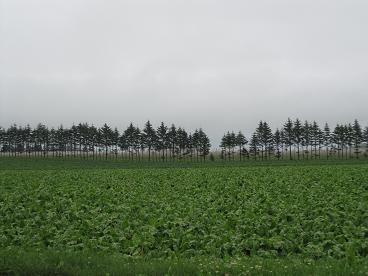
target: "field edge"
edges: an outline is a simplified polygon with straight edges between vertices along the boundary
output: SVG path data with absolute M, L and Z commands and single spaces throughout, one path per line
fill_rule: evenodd
M 275 259 L 271 258 L 250 257 L 244 258 L 229 258 L 219 259 L 206 257 L 202 258 L 198 257 L 185 259 L 185 258 L 160 259 L 137 257 L 131 257 L 115 254 L 102 254 L 91 252 L 66 252 L 47 250 L 42 251 L 22 250 L 15 249 L 9 250 L 0 250 L 0 275 L 202 275 L 206 274 L 217 275 L 237 275 L 241 274 L 246 275 L 368 275 L 368 258 L 341 259 L 339 260 L 329 258 L 325 258 L 317 260 L 289 257 Z

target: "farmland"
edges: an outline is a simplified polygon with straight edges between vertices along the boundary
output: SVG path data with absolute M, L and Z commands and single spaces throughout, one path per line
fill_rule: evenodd
M 344 272 L 367 273 L 368 239 L 368 164 L 361 162 L 338 164 L 322 164 L 304 163 L 297 165 L 286 164 L 275 166 L 223 166 L 161 167 L 121 168 L 117 166 L 98 168 L 89 166 L 56 168 L 37 166 L 37 162 L 29 163 L 26 170 L 19 169 L 14 162 L 22 161 L 9 161 L 0 171 L 0 243 L 3 271 L 11 271 L 11 256 L 16 260 L 28 252 L 55 252 L 46 255 L 58 254 L 80 254 L 100 254 L 117 258 L 132 258 L 136 261 L 181 260 L 184 267 L 199 263 L 203 260 L 218 260 L 220 271 L 249 272 L 249 266 L 243 263 L 253 262 L 252 269 L 263 262 L 280 262 L 289 268 L 299 262 L 316 262 L 315 268 L 321 262 L 332 263 L 335 268 L 341 266 L 341 262 L 355 263 L 356 267 Z M 231 263 L 240 264 L 237 268 L 226 267 Z M 340 273 L 347 267 L 343 266 L 336 270 Z M 214 268 L 209 264 L 208 272 Z

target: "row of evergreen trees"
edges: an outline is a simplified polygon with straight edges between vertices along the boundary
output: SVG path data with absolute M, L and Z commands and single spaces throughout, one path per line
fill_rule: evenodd
M 157 129 L 153 128 L 152 124 L 148 121 L 142 130 L 135 126 L 131 123 L 126 130 L 120 133 L 117 128 L 113 129 L 105 123 L 100 129 L 86 123 L 75 125 L 68 129 L 61 126 L 56 129 L 52 128 L 50 129 L 42 124 L 38 124 L 36 128 L 32 129 L 29 125 L 25 127 L 19 127 L 13 124 L 9 129 L 0 128 L 0 153 L 4 156 L 27 156 L 60 157 L 64 158 L 71 157 L 116 159 L 139 160 L 144 158 L 150 160 L 160 160 L 164 161 L 169 160 L 185 159 L 192 160 L 205 160 L 209 153 L 211 145 L 208 137 L 202 129 L 195 130 L 192 134 L 187 132 L 184 128 L 178 128 L 173 124 L 169 127 L 162 123 Z
M 169 127 L 162 123 L 155 129 L 149 120 L 142 130 L 131 123 L 125 130 L 120 133 L 117 128 L 112 128 L 106 124 L 99 128 L 83 123 L 65 129 L 62 125 L 56 129 L 39 124 L 33 130 L 30 126 L 22 127 L 13 125 L 7 129 L 0 127 L 0 156 L 27 156 L 60 157 L 64 158 L 71 157 L 116 159 L 139 160 L 145 159 L 152 160 L 206 160 L 210 152 L 211 145 L 208 137 L 201 128 L 189 134 L 183 127 L 176 128 L 174 124 Z M 224 160 L 241 160 L 252 159 L 256 160 L 287 159 L 354 158 L 358 158 L 363 155 L 368 157 L 368 127 L 362 128 L 357 119 L 351 124 L 342 125 L 338 123 L 332 131 L 327 123 L 322 130 L 316 122 L 311 123 L 288 119 L 281 129 L 277 129 L 274 133 L 267 122 L 260 121 L 255 131 L 248 140 L 242 133 L 227 132 L 222 138 L 220 146 L 222 151 L 220 157 Z M 211 159 L 215 158 L 212 153 Z
M 282 128 L 273 132 L 267 122 L 260 121 L 255 131 L 251 136 L 249 140 L 239 131 L 237 135 L 233 132 L 227 132 L 223 137 L 220 144 L 221 150 L 221 158 L 225 160 L 244 159 L 266 160 L 271 159 L 299 159 L 342 158 L 358 158 L 363 154 L 368 158 L 368 127 L 362 128 L 356 119 L 353 124 L 336 125 L 332 132 L 327 122 L 322 130 L 316 122 L 310 123 L 306 121 L 303 123 L 297 118 L 294 122 L 289 118 Z

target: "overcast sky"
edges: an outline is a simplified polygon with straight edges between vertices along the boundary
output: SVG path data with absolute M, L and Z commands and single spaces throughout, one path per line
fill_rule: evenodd
M 357 117 L 363 125 L 368 125 L 368 1 L 364 0 L 251 0 L 141 0 L 117 1 L 109 0 L 0 0 L 0 125 L 7 127 L 12 123 L 36 125 L 39 121 L 53 127 L 62 124 L 69 126 L 74 122 L 89 122 L 99 126 L 105 122 L 123 129 L 132 121 L 141 127 L 148 118 L 156 125 L 161 121 L 177 124 L 189 129 L 202 127 L 216 143 L 225 130 L 241 130 L 249 136 L 260 119 L 268 121 L 273 128 L 279 127 L 288 117 L 334 123 L 352 121 Z

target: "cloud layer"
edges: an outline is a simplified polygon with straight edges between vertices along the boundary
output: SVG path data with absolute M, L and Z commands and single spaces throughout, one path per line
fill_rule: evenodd
M 31 0 L 0 0 L 0 125 L 7 126 L 13 122 L 21 124 L 42 122 L 54 126 L 82 121 L 99 125 L 106 122 L 124 129 L 131 121 L 141 125 L 148 119 L 157 124 L 161 121 L 176 123 L 190 129 L 203 127 L 216 143 L 225 130 L 240 129 L 249 135 L 259 120 L 267 120 L 276 128 L 288 117 L 335 123 L 351 121 L 357 117 L 364 124 L 368 124 L 368 39 L 366 35 L 368 1 L 355 0 L 345 1 L 330 0 L 230 1 L 181 0 L 153 1 L 144 0 L 124 1 L 70 0 L 66 1 Z

